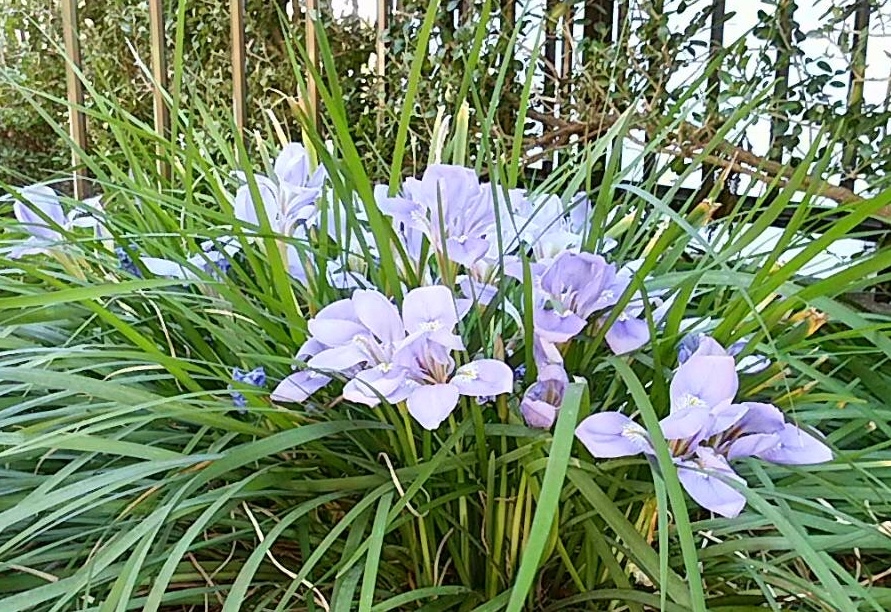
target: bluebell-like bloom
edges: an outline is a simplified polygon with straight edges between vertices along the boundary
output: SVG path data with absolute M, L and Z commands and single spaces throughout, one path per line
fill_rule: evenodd
M 266 374 L 263 366 L 258 367 L 248 371 L 235 367 L 232 371 L 232 382 L 239 383 L 263 388 L 266 384 Z M 232 384 L 229 385 L 230 393 L 234 404 L 241 412 L 246 407 L 247 401 L 244 395 L 240 391 L 234 390 Z
M 730 460 L 746 457 L 755 457 L 778 464 L 810 464 L 830 461 L 833 453 L 822 441 L 785 420 L 781 411 L 774 405 L 754 402 L 734 403 L 738 382 L 734 359 L 712 340 L 701 342 L 678 369 L 670 384 L 671 413 L 660 422 L 661 434 L 668 442 L 681 484 L 698 504 L 722 516 L 732 517 L 741 513 L 746 498 L 731 484 L 746 485 L 729 464 Z M 577 428 L 576 434 L 592 455 L 605 458 L 654 453 L 649 432 L 626 416 L 613 411 L 588 416 Z
M 115 253 L 118 259 L 119 268 L 123 271 L 138 278 L 142 278 L 142 273 L 128 252 L 124 247 L 118 246 L 115 249 Z M 134 243 L 129 246 L 130 251 L 135 251 L 139 248 Z

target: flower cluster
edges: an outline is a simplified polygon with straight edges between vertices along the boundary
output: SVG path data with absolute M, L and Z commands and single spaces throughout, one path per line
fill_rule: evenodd
M 698 504 L 722 516 L 736 517 L 745 505 L 745 496 L 737 489 L 745 484 L 729 464 L 731 460 L 753 457 L 779 464 L 811 464 L 831 461 L 832 453 L 822 441 L 785 420 L 781 411 L 775 405 L 753 402 L 734 403 L 739 383 L 734 357 L 712 338 L 705 336 L 698 339 L 698 348 L 686 357 L 670 383 L 671 410 L 668 416 L 660 421 L 660 432 L 667 442 L 682 485 Z M 576 435 L 594 457 L 609 458 L 655 453 L 649 432 L 625 415 L 613 411 L 590 415 L 577 428 Z
M 491 359 L 479 359 L 457 367 L 452 352 L 464 350 L 462 339 L 453 332 L 460 318 L 452 293 L 445 286 L 430 286 L 412 290 L 405 297 L 401 313 L 383 294 L 372 290 L 355 290 L 351 298 L 335 302 L 321 310 L 308 324 L 311 336 L 300 350 L 299 356 L 307 359 L 307 368 L 289 376 L 273 392 L 273 400 L 299 402 L 329 382 L 334 374 L 348 379 L 343 394 L 345 399 L 372 406 L 384 401 L 393 404 L 405 401 L 408 412 L 426 429 L 435 429 L 455 410 L 460 396 L 487 397 L 509 392 L 513 386 L 513 371 L 503 362 Z

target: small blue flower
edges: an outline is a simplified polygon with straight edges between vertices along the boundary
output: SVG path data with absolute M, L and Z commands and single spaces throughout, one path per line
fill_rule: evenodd
M 514 370 L 514 382 L 522 382 L 524 379 L 526 374 L 527 368 L 525 364 L 519 364 Z
M 142 278 L 143 276 L 140 270 L 136 265 L 126 249 L 123 247 L 119 246 L 115 248 L 115 253 L 118 259 L 119 269 L 132 275 L 138 278 Z M 131 243 L 128 247 L 130 251 L 137 251 L 138 249 L 137 245 Z
M 697 333 L 689 334 L 682 339 L 678 347 L 678 360 L 679 364 L 685 363 L 699 347 L 702 340 L 703 334 Z
M 232 381 L 235 383 L 240 383 L 263 388 L 266 384 L 266 376 L 264 367 L 260 366 L 252 370 L 246 371 L 236 367 L 232 371 Z M 243 412 L 247 404 L 247 400 L 241 392 L 232 390 L 231 383 L 228 387 L 234 404 L 239 410 L 239 412 Z

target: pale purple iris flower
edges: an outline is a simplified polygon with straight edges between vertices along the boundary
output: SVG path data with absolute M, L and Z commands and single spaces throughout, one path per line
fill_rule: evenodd
M 610 289 L 616 279 L 616 268 L 599 255 L 563 251 L 548 265 L 538 268 L 539 273 L 533 318 L 535 332 L 545 341 L 559 344 L 570 340 L 584 329 L 590 316 L 615 304 L 619 296 Z
M 538 428 L 549 429 L 555 421 L 568 384 L 568 376 L 561 365 L 551 364 L 539 369 L 537 379 L 525 392 L 520 404 L 520 410 L 528 426 Z
M 605 340 L 614 354 L 619 355 L 630 353 L 644 346 L 651 339 L 649 324 L 645 318 L 646 309 L 643 297 L 639 293 L 635 293 L 607 330 L 605 336 Z M 617 298 L 624 294 L 631 283 L 635 272 L 642 261 L 639 260 L 626 265 L 618 271 L 614 282 L 606 291 Z M 664 319 L 672 305 L 673 299 L 663 299 L 667 291 L 655 291 L 649 295 L 649 301 L 652 308 L 651 314 L 654 324 L 658 326 Z M 609 313 L 600 320 L 605 321 Z
M 728 461 L 746 457 L 756 457 L 773 463 L 795 465 L 820 463 L 832 460 L 832 451 L 820 439 L 787 422 L 779 408 L 770 404 L 753 402 L 733 403 L 739 384 L 733 357 L 705 342 L 691 354 L 678 369 L 670 384 L 671 413 L 660 422 L 661 435 L 667 440 L 681 483 L 693 499 L 704 508 L 726 517 L 738 516 L 745 504 L 745 496 L 737 489 L 746 484 L 733 470 Z M 652 456 L 654 452 L 649 432 L 626 416 L 612 411 L 588 416 L 577 428 L 576 435 L 594 457 L 611 458 L 643 454 Z
M 107 232 L 103 223 L 99 218 L 104 211 L 99 197 L 89 198 L 73 208 L 66 214 L 58 195 L 52 188 L 46 185 L 37 184 L 24 187 L 19 190 L 19 198 L 14 199 L 13 210 L 15 218 L 31 236 L 8 252 L 9 259 L 17 259 L 23 256 L 48 252 L 64 240 L 60 230 L 69 231 L 79 227 L 94 229 L 98 238 L 106 236 Z
M 321 195 L 327 174 L 323 166 L 312 169 L 309 155 L 303 146 L 297 143 L 290 143 L 284 147 L 274 162 L 274 176 L 254 175 L 256 187 L 261 201 L 255 202 L 248 184 L 242 184 L 235 194 L 234 211 L 236 218 L 247 224 L 259 226 L 258 210 L 266 215 L 273 232 L 288 236 L 293 235 L 297 227 L 308 225 L 318 212 L 316 204 Z
M 710 336 L 703 333 L 691 333 L 683 338 L 678 347 L 678 364 L 683 364 L 691 355 L 702 347 L 711 354 L 720 355 L 727 355 L 737 358 L 745 348 L 748 342 L 747 338 L 736 342 L 725 349 Z M 761 372 L 770 366 L 771 362 L 764 354 L 753 354 L 737 359 L 736 365 L 737 371 L 747 374 L 753 374 Z
M 480 259 L 490 250 L 490 240 L 495 220 L 495 212 L 491 185 L 481 185 L 473 170 L 455 165 L 433 164 L 426 169 L 421 179 L 409 178 L 403 183 L 401 196 L 396 198 L 378 197 L 378 204 L 383 212 L 391 216 L 400 229 L 410 255 L 418 249 L 420 235 L 424 235 L 437 252 L 447 254 L 449 260 L 468 267 Z
M 461 314 L 449 289 L 443 286 L 430 286 L 412 290 L 405 295 L 402 313 L 380 292 L 369 290 L 356 290 L 350 299 L 341 300 L 324 308 L 307 325 L 312 336 L 302 350 L 307 369 L 319 374 L 309 375 L 302 370 L 285 379 L 272 394 L 275 401 L 302 401 L 326 383 L 330 376 L 337 374 L 349 379 L 344 388 L 344 398 L 374 406 L 383 400 L 392 403 L 405 402 L 410 414 L 426 429 L 435 429 L 454 410 L 459 396 L 486 397 L 509 392 L 513 384 L 513 375 L 508 365 L 496 360 L 482 359 L 457 367 L 450 352 L 464 348 L 461 338 L 453 332 Z
M 200 278 L 197 270 L 216 278 L 220 278 L 231 270 L 232 260 L 241 249 L 233 237 L 224 237 L 217 240 L 206 240 L 201 243 L 199 252 L 187 258 L 184 263 L 165 258 L 147 257 L 139 257 L 138 261 L 151 273 L 156 276 L 189 280 L 194 280 Z

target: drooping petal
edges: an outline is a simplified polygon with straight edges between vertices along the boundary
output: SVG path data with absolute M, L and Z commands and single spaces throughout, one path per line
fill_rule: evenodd
M 356 314 L 363 325 L 369 329 L 377 338 L 384 342 L 394 344 L 405 338 L 405 330 L 397 308 L 380 292 L 373 290 L 357 290 L 353 292 L 352 299 Z
M 760 458 L 774 463 L 792 465 L 803 465 L 827 462 L 833 459 L 832 451 L 828 446 L 818 439 L 790 423 L 786 423 L 784 429 L 778 433 L 779 443 L 771 449 L 756 455 Z
M 302 370 L 292 374 L 281 381 L 271 395 L 271 400 L 275 402 L 300 403 L 304 401 L 316 391 L 328 384 L 331 380 L 328 376 L 309 370 Z
M 571 311 L 558 312 L 550 309 L 536 308 L 533 313 L 533 319 L 535 331 L 542 339 L 555 343 L 562 343 L 568 341 L 580 333 L 586 325 L 586 321 Z
M 786 423 L 782 412 L 775 406 L 771 404 L 756 402 L 743 402 L 742 405 L 746 408 L 746 412 L 736 425 L 741 433 L 776 433 L 781 432 L 784 428 Z
M 495 396 L 505 393 L 509 393 L 513 387 L 513 372 L 507 364 L 501 361 L 493 359 L 479 359 L 458 368 L 450 382 L 458 389 L 460 394 L 474 397 Z
M 16 199 L 13 205 L 14 214 L 16 218 L 32 236 L 48 240 L 57 240 L 61 237 L 55 226 L 63 227 L 67 221 L 57 194 L 53 189 L 45 185 L 31 185 L 21 189 L 20 194 L 22 201 Z M 43 213 L 43 217 L 38 213 Z
M 603 458 L 611 458 L 636 455 L 642 453 L 652 453 L 652 447 L 646 430 L 626 416 L 615 412 L 605 412 L 592 415 L 583 420 L 574 432 L 576 436 L 594 457 Z
M 261 226 L 257 212 L 259 208 L 260 214 L 265 214 L 275 230 L 276 218 L 280 213 L 280 207 L 277 194 L 277 187 L 273 181 L 263 175 L 254 175 L 260 202 L 255 205 L 250 188 L 247 184 L 240 186 L 236 192 L 235 200 L 233 205 L 235 217 L 244 223 L 256 226 Z
M 406 394 L 403 388 L 403 384 L 405 379 L 404 372 L 401 368 L 394 368 L 389 363 L 384 366 L 378 366 L 358 372 L 344 387 L 343 393 L 344 399 L 372 406 L 379 404 L 382 399 L 390 403 L 395 403 L 405 398 Z
M 440 425 L 454 410 L 457 405 L 459 397 L 459 392 L 457 387 L 451 384 L 438 384 L 434 385 L 422 385 L 415 388 L 407 398 L 407 408 L 412 417 L 416 420 L 426 429 L 431 431 L 437 429 Z
M 468 267 L 472 265 L 483 257 L 490 248 L 489 242 L 482 238 L 476 237 L 461 236 L 448 238 L 446 242 L 446 247 L 449 260 Z
M 695 459 L 678 462 L 678 477 L 682 485 L 692 499 L 704 508 L 727 518 L 732 518 L 739 515 L 746 503 L 744 495 L 728 482 L 735 482 L 745 486 L 745 481 L 736 474 L 722 456 L 716 455 L 712 449 L 705 447 L 698 447 Z
M 624 319 L 621 317 L 614 322 L 607 331 L 605 335 L 605 339 L 608 345 L 615 355 L 620 355 L 626 354 L 636 350 L 645 345 L 650 339 L 650 332 L 649 327 L 646 321 L 636 318 L 629 318 L 626 314 Z
M 713 407 L 727 400 L 732 401 L 736 394 L 739 382 L 733 358 L 728 356 L 700 356 L 698 351 L 679 367 L 670 384 L 671 409 L 676 410 L 684 407 L 698 405 Z
M 728 400 L 723 402 L 712 408 L 711 413 L 711 421 L 705 433 L 706 437 L 710 437 L 724 432 L 737 425 L 747 412 L 748 408 L 742 404 L 736 404 L 732 403 Z
M 458 317 L 454 302 L 454 296 L 449 288 L 441 285 L 422 287 L 411 290 L 405 297 L 403 302 L 402 313 L 405 329 L 410 333 L 421 331 L 433 332 L 440 329 L 453 330 L 458 321 Z
M 746 457 L 757 456 L 769 451 L 775 447 L 780 443 L 780 438 L 778 434 L 774 433 L 756 433 L 742 436 L 730 442 L 726 449 L 725 453 L 728 460 L 733 460 Z

